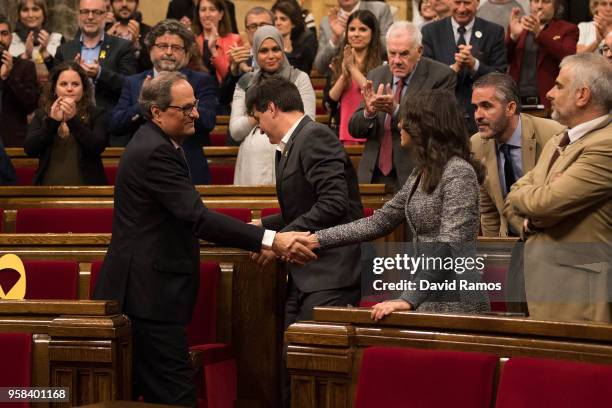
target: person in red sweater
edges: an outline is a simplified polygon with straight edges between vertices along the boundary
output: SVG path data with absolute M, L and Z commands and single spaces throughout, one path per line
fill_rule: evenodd
M 579 35 L 579 31 L 577 26 L 566 21 L 557 19 L 556 16 L 561 0 L 530 0 L 530 14 L 521 17 L 519 8 L 513 9 L 510 19 L 508 31 L 506 35 L 506 42 L 508 53 L 509 73 L 518 84 L 522 104 L 526 106 L 535 105 L 544 105 L 546 109 L 550 109 L 550 102 L 545 95 L 553 86 L 559 71 L 559 64 L 564 57 L 576 53 L 576 47 Z

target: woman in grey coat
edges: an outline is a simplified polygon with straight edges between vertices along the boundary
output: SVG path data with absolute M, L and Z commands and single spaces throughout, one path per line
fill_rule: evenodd
M 370 217 L 316 232 L 308 237 L 295 238 L 311 248 L 329 248 L 367 241 L 387 235 L 405 220 L 412 233 L 414 254 L 443 258 L 475 257 L 475 247 L 479 224 L 479 185 L 484 177 L 482 166 L 471 158 L 469 136 L 455 99 L 448 91 L 434 90 L 420 93 L 417 97 L 408 100 L 401 109 L 399 122 L 402 148 L 412 148 L 417 165 L 401 190 L 387 203 Z M 399 298 L 376 304 L 372 311 L 372 318 L 376 321 L 396 310 L 475 313 L 489 310 L 488 297 L 483 289 L 471 290 L 454 290 L 420 290 L 420 280 L 438 283 L 464 280 L 470 288 L 474 288 L 481 284 L 480 273 L 475 268 L 465 271 L 435 268 L 421 269 L 414 274 L 412 280 L 416 282 L 416 290 L 405 290 Z

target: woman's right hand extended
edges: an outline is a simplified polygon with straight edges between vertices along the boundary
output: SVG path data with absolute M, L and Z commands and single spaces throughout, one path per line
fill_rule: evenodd
M 413 310 L 412 305 L 406 301 L 399 299 L 382 302 L 377 304 L 372 307 L 371 317 L 374 321 L 378 321 L 395 311 L 408 310 Z

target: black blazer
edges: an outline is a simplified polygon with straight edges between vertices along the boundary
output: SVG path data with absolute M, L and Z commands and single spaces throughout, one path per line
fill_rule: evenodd
M 292 66 L 304 72 L 310 76 L 313 64 L 316 54 L 318 46 L 316 35 L 310 29 L 306 29 L 297 39 L 292 39 L 292 47 L 293 49 L 291 53 L 286 53 L 288 60 Z
M 190 182 L 188 167 L 181 153 L 176 150 L 169 139 L 160 128 L 149 121 L 137 131 L 121 157 L 118 170 L 114 198 L 114 216 L 111 242 L 102 267 L 93 298 L 98 299 L 115 299 L 120 303 L 121 311 L 128 315 L 150 320 L 185 324 L 190 321 L 199 285 L 200 238 L 222 245 L 239 247 L 259 253 L 264 230 L 209 210 L 204 205 L 198 192 Z
M 98 58 L 101 66 L 101 72 L 99 78 L 94 81 L 96 102 L 97 106 L 104 108 L 110 112 L 120 97 L 124 77 L 136 73 L 136 62 L 134 58 L 134 50 L 131 43 L 123 39 L 105 34 L 100 53 Z M 81 44 L 78 37 L 70 41 L 66 42 L 59 47 L 56 53 L 54 61 L 55 65 L 64 61 L 70 61 L 74 60 L 75 56 L 81 52 Z
M 108 185 L 101 158 L 101 154 L 107 145 L 107 114 L 103 109 L 92 107 L 89 114 L 89 119 L 86 124 L 77 116 L 66 122 L 78 146 L 78 162 L 85 185 Z M 60 123 L 48 117 L 46 112 L 42 110 L 37 110 L 29 127 L 24 146 L 25 152 L 30 156 L 39 158 L 39 165 L 34 176 L 33 184 L 40 185 L 51 158 L 51 151 Z
M 480 61 L 478 71 L 472 74 L 464 70 L 459 73 L 457 82 L 456 95 L 466 114 L 473 128 L 474 108 L 471 103 L 472 87 L 475 80 L 484 75 L 491 72 L 506 72 L 507 64 L 507 58 L 504 40 L 504 27 L 480 18 L 476 17 L 474 23 L 470 40 L 472 47 L 472 55 Z M 456 44 L 450 16 L 441 20 L 423 26 L 422 30 L 424 51 L 423 55 L 449 66 L 455 63 Z
M 14 57 L 12 70 L 6 80 L 0 80 L 1 97 L 0 106 L 0 134 L 5 147 L 19 147 L 23 146 L 26 135 L 28 125 L 27 120 L 27 116 L 35 110 L 38 104 L 40 93 L 37 80 L 35 64 L 32 61 Z
M 354 137 L 367 139 L 359 167 L 358 174 L 360 183 L 371 183 L 378 160 L 381 142 L 384 132 L 384 125 L 386 114 L 382 112 L 378 113 L 375 119 L 365 119 L 364 114 L 364 106 L 363 101 L 359 108 L 352 116 L 349 123 L 349 132 Z M 442 89 L 454 92 L 457 83 L 457 79 L 454 71 L 445 65 L 422 56 L 418 64 L 402 99 L 403 101 L 412 96 L 418 96 L 420 91 L 434 89 Z M 397 117 L 394 117 L 391 127 L 392 131 L 392 158 L 400 186 L 405 183 L 414 166 L 414 161 L 409 152 L 401 147 L 400 135 L 397 126 Z M 381 83 L 393 85 L 393 76 L 388 65 L 382 65 L 368 72 L 367 78 L 372 81 L 375 91 Z
M 353 165 L 337 137 L 327 126 L 315 122 L 305 116 L 293 133 L 276 168 L 276 187 L 281 213 L 261 219 L 263 226 L 277 231 L 316 231 L 364 217 L 356 174 Z M 320 251 L 318 259 L 303 266 L 288 265 L 289 271 L 297 287 L 304 292 L 310 292 L 351 286 L 359 282 L 360 274 L 359 264 L 360 258 L 360 248 L 358 244 L 328 250 Z

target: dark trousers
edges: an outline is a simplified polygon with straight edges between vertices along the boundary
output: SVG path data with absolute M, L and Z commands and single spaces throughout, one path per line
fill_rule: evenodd
M 360 283 L 354 286 L 306 293 L 299 290 L 290 277 L 289 279 L 285 307 L 285 331 L 292 324 L 298 321 L 312 319 L 314 306 L 358 306 L 361 295 Z M 288 408 L 291 406 L 291 385 L 290 376 L 286 365 L 287 350 L 285 345 L 283 356 L 283 362 L 281 371 L 282 389 L 282 397 L 283 407 Z
M 151 321 L 130 317 L 132 323 L 133 345 L 133 399 L 137 400 L 141 395 L 146 403 L 151 403 L 194 407 L 197 405 L 193 371 L 189 361 L 188 347 L 185 328 L 179 324 Z

